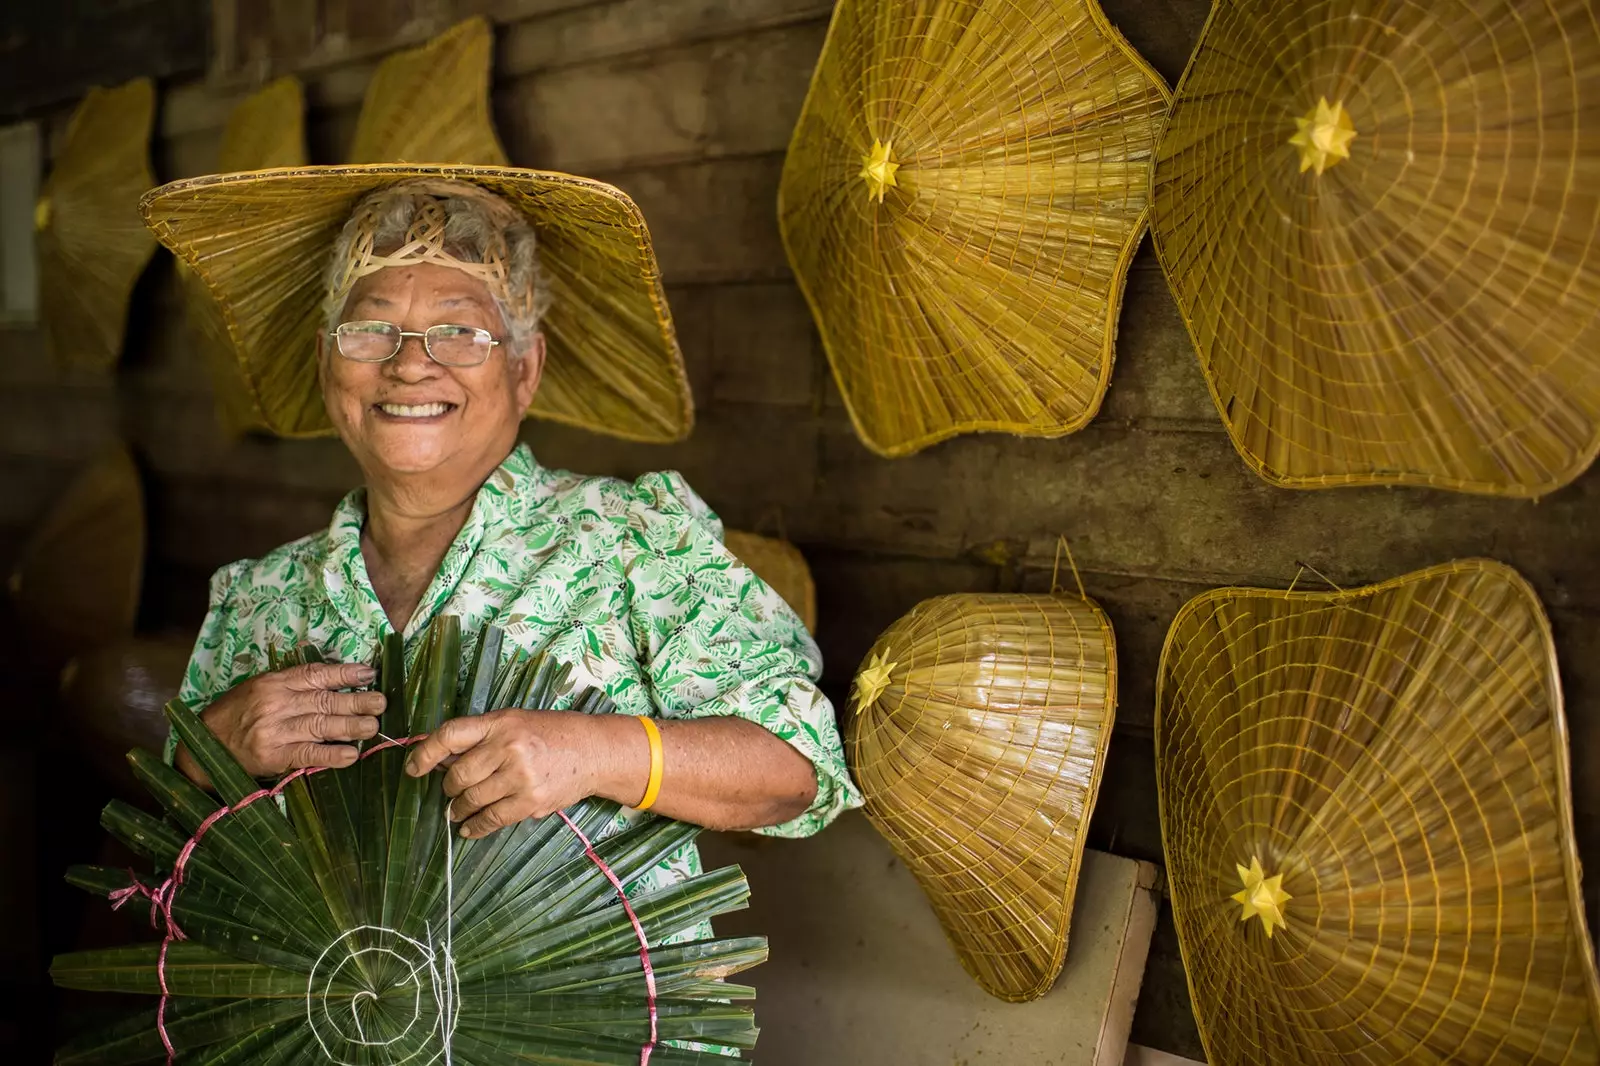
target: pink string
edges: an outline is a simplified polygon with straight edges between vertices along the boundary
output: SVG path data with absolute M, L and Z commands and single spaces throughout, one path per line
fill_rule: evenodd
M 172 915 L 173 902 L 183 881 L 189 859 L 205 834 L 222 818 L 267 797 L 277 797 L 294 781 L 331 768 L 326 766 L 300 768 L 281 778 L 273 787 L 248 794 L 232 805 L 223 805 L 204 819 L 180 851 L 170 876 L 152 891 L 129 871 L 132 884 L 109 893 L 113 911 L 119 909 L 131 899 L 140 896 L 150 899 L 152 927 L 156 927 L 157 913 L 163 917 L 166 929 L 158 956 L 158 982 L 161 992 L 157 1015 L 157 1028 L 167 1055 L 168 1066 L 174 1066 L 176 1051 L 165 1026 L 165 1011 L 171 995 L 166 976 L 166 963 L 169 946 L 173 941 L 187 939 Z M 563 810 L 558 815 L 584 846 L 585 853 L 615 888 L 640 945 L 640 955 L 647 988 L 647 1002 L 650 1025 L 650 1041 L 641 1048 L 640 1065 L 647 1066 L 658 1038 L 658 1015 L 656 985 L 645 932 L 631 905 L 620 879 L 596 851 L 588 838 Z M 364 750 L 357 761 L 391 748 L 409 746 L 424 739 L 425 734 L 397 740 L 387 739 Z
M 647 990 L 647 1002 L 650 1024 L 650 1039 L 641 1049 L 640 1066 L 647 1066 L 658 1039 L 658 1023 L 657 990 L 645 932 L 631 905 L 620 879 L 598 854 L 587 837 L 564 811 L 557 811 L 559 817 L 584 845 L 585 853 L 611 883 L 615 889 L 640 944 L 640 957 Z

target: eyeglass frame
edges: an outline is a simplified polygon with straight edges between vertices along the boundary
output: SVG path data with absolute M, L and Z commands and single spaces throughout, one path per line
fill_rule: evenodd
M 437 323 L 420 332 L 403 330 L 398 324 L 381 320 L 352 320 L 340 324 L 332 330 L 327 331 L 326 336 L 334 340 L 334 347 L 339 356 L 352 362 L 367 365 L 378 365 L 394 359 L 399 353 L 407 336 L 421 338 L 427 357 L 438 365 L 453 368 L 470 368 L 484 365 L 492 354 L 492 349 L 503 344 L 488 329 L 457 323 Z M 340 342 L 339 329 L 346 325 L 354 325 L 363 323 L 378 323 L 396 328 L 395 346 L 388 355 L 380 359 L 359 359 L 345 353 Z M 448 363 L 440 360 L 433 352 L 427 335 L 436 328 L 454 328 L 474 331 L 474 340 L 479 336 L 488 338 L 489 342 L 482 359 L 475 363 Z

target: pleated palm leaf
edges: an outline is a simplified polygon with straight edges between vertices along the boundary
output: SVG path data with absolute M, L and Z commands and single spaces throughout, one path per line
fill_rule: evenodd
M 964 967 L 988 993 L 1010 1001 L 1032 1000 L 1048 992 L 1063 964 L 1083 848 L 1113 724 L 1116 689 L 1115 640 L 1107 616 L 1089 599 L 1055 595 L 961 594 L 925 600 L 880 637 L 855 682 L 854 713 L 846 727 L 847 756 L 866 801 L 866 814 L 919 881 Z
M 1164 84 L 1107 20 L 1095 0 L 840 0 L 785 161 L 778 218 L 791 263 L 812 310 L 837 381 L 861 440 L 880 455 L 902 456 L 957 434 L 985 430 L 1048 438 L 1076 431 L 1096 414 L 1109 380 L 1116 324 L 1127 267 L 1145 227 L 1148 171 L 1169 94 Z
M 1589 1063 L 1600 1061 L 1595 1006 L 1600 991 L 1584 911 L 1573 831 L 1566 729 L 1551 632 L 1536 595 L 1516 573 L 1495 562 L 1472 560 L 1438 566 L 1364 589 L 1330 593 L 1224 589 L 1201 595 L 1182 608 L 1166 639 L 1157 694 L 1156 751 L 1163 839 L 1177 931 L 1208 1061 L 1228 1064 Z
M 92 88 L 74 114 L 36 206 L 40 318 L 54 358 L 62 366 L 105 373 L 117 363 L 121 353 L 128 310 L 134 286 L 156 248 L 156 242 L 141 223 L 138 198 L 155 184 L 148 157 L 155 107 L 155 90 L 149 78 L 140 78 L 113 89 Z
M 505 166 L 509 161 L 494 129 L 489 102 L 493 39 L 490 24 L 483 18 L 473 16 L 421 47 L 399 52 L 384 60 L 368 85 L 348 161 L 353 164 L 398 162 L 466 164 Z
M 612 884 L 574 831 L 556 817 L 526 821 L 482 840 L 463 841 L 450 830 L 438 773 L 419 779 L 403 774 L 404 749 L 376 744 L 354 767 L 302 776 L 283 791 L 284 812 L 268 801 L 240 803 L 260 789 L 188 708 L 177 701 L 166 710 L 173 728 L 234 809 L 206 830 L 169 900 L 182 940 L 58 956 L 51 975 L 66 988 L 155 995 L 170 990 L 158 1007 L 70 1041 L 56 1056 L 59 1066 L 95 1066 L 163 1061 L 163 1029 L 181 1063 L 224 1064 L 302 1063 L 635 1064 L 652 1036 L 638 936 Z M 653 946 L 716 915 L 745 906 L 749 890 L 738 868 L 724 868 L 630 900 L 650 944 L 661 1039 L 746 1048 L 755 1040 L 749 989 L 722 981 L 766 957 L 761 938 Z M 505 706 L 545 707 L 571 689 L 566 667 L 518 652 L 498 671 L 502 632 L 486 628 L 458 696 L 463 657 L 457 619 L 436 620 L 409 676 L 398 636 L 390 636 L 381 658 L 379 683 L 389 702 L 381 723 L 384 737 L 401 738 L 432 730 L 446 717 Z M 107 829 L 167 876 L 218 802 L 152 754 L 135 750 L 130 763 L 167 815 L 160 819 L 116 801 L 101 819 Z M 602 840 L 619 809 L 590 799 L 566 811 L 623 885 L 632 883 L 696 834 L 695 827 L 649 816 Z M 103 898 L 156 883 L 119 869 L 75 867 L 67 879 Z M 710 1053 L 660 1045 L 648 1057 L 653 1064 L 726 1062 Z M 585 689 L 572 706 L 589 714 L 612 711 L 604 695 Z
M 218 173 L 304 165 L 308 161 L 304 125 L 305 102 L 303 89 L 297 77 L 283 76 L 240 102 L 230 114 L 217 160 Z M 232 435 L 266 428 L 265 418 L 242 371 L 220 309 L 200 278 L 179 258 L 179 275 L 184 288 L 189 315 L 211 375 L 223 427 Z
M 1478 0 L 1439 5 L 1363 0 L 1301 4 L 1247 0 L 1216 5 L 1182 80 L 1157 153 L 1151 201 L 1154 242 L 1224 422 L 1245 463 L 1275 485 L 1306 488 L 1353 484 L 1409 484 L 1521 497 L 1546 494 L 1581 474 L 1600 449 L 1600 250 L 1590 192 L 1600 183 L 1600 109 L 1589 80 L 1600 61 L 1600 25 L 1589 0 L 1530 5 Z

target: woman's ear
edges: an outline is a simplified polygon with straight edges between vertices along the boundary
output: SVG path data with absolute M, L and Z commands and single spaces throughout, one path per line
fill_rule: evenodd
M 515 391 L 521 410 L 527 410 L 538 388 L 541 379 L 546 353 L 546 338 L 542 332 L 536 332 L 519 359 L 513 360 L 513 369 L 516 376 Z

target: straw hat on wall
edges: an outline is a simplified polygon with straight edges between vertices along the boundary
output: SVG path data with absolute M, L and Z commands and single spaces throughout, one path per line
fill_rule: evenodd
M 778 218 L 788 255 L 817 322 L 837 381 L 862 442 L 880 455 L 901 456 L 960 433 L 988 430 L 1048 438 L 1074 432 L 1097 413 L 1109 378 L 1118 313 L 1127 267 L 1144 229 L 1150 162 L 1169 91 L 1090 0 L 963 0 L 934 7 L 891 0 L 840 0 L 783 168 Z
M 54 358 L 61 366 L 105 372 L 120 358 L 131 293 L 157 245 L 138 219 L 138 198 L 156 183 L 148 161 L 155 106 L 154 87 L 148 78 L 140 78 L 113 89 L 92 88 L 74 113 L 35 210 L 39 280 L 39 316 Z
M 1352 0 L 1334 5 L 1247 0 L 1215 6 L 1178 91 L 1156 158 L 1151 206 L 1154 241 L 1223 420 L 1247 465 L 1276 485 L 1411 484 L 1516 497 L 1546 494 L 1581 474 L 1600 448 L 1600 252 L 1593 190 L 1600 186 L 1600 111 L 1590 78 L 1600 63 L 1600 29 L 1587 0 L 1521 5 L 1485 0 L 1435 5 Z
M 1010 1001 L 1034 1000 L 1050 989 L 1063 963 L 1082 853 L 1113 723 L 1116 691 L 1115 642 L 1108 619 L 1093 601 L 1062 595 L 960 594 L 925 600 L 880 637 L 855 682 L 853 712 L 846 729 L 847 758 L 866 799 L 866 814 L 919 881 L 965 969 L 991 994 Z
M 1209 1061 L 1229 1064 L 1451 1062 L 1592 1063 L 1600 1060 L 1595 1026 L 1596 970 L 1583 907 L 1573 833 L 1566 729 L 1550 628 L 1536 596 L 1518 574 L 1495 562 L 1472 560 L 1438 566 L 1364 589 L 1332 593 L 1223 589 L 1202 595 L 1182 608 L 1166 639 L 1157 694 L 1156 751 L 1163 838 L 1175 917 L 1195 1010 Z

